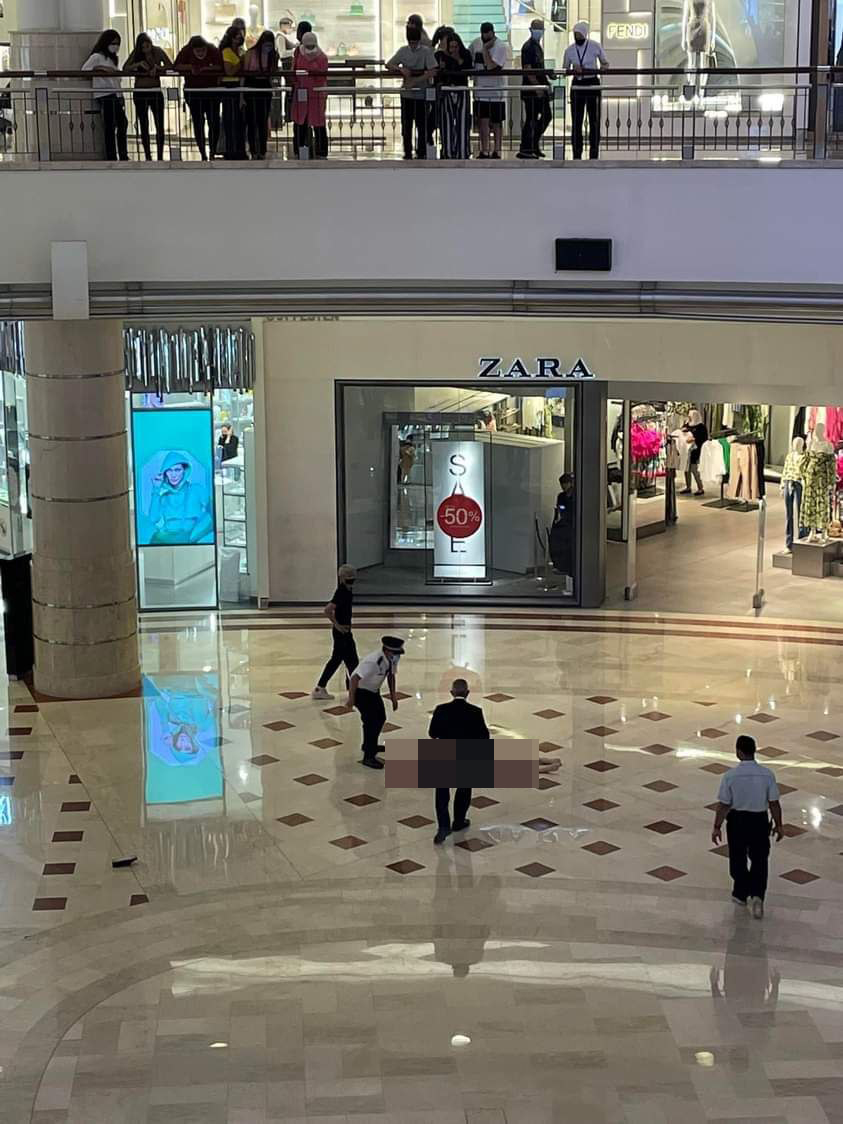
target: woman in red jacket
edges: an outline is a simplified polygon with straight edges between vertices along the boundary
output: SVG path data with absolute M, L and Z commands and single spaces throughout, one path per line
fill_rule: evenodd
M 311 157 L 318 159 L 327 158 L 328 146 L 326 123 L 326 114 L 328 59 L 319 47 L 316 35 L 312 32 L 307 32 L 302 36 L 301 43 L 294 54 L 292 85 L 293 89 L 292 108 L 296 151 L 301 155 L 301 149 L 305 148 Z

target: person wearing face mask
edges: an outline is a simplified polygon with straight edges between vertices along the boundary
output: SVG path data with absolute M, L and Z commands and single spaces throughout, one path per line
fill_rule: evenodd
M 429 47 L 434 46 L 430 38 L 424 28 L 422 15 L 417 14 L 408 15 L 406 27 L 415 26 L 419 29 L 421 45 Z
M 222 120 L 225 143 L 224 159 L 229 160 L 242 160 L 246 159 L 245 144 L 245 122 L 240 91 L 242 66 L 245 53 L 245 32 L 233 23 L 221 40 L 220 47 L 224 70 L 221 85 L 226 92 L 222 99 Z
M 191 115 L 195 140 L 202 160 L 207 161 L 205 125 L 207 120 L 211 160 L 214 156 L 220 131 L 220 101 L 217 86 L 223 71 L 222 57 L 218 49 L 197 35 L 192 37 L 176 57 L 173 69 L 184 75 L 184 92 L 185 102 Z
M 360 714 L 363 729 L 362 764 L 374 769 L 383 769 L 383 763 L 375 755 L 384 749 L 377 742 L 386 721 L 386 714 L 381 692 L 384 680 L 387 684 L 393 712 L 398 710 L 398 700 L 396 690 L 396 672 L 399 660 L 404 651 L 404 643 L 402 639 L 392 636 L 383 636 L 380 649 L 364 657 L 351 674 L 347 702 L 348 708 L 356 708 Z
M 471 56 L 456 31 L 446 29 L 441 39 L 441 49 L 435 53 L 439 68 L 437 83 L 439 87 L 437 103 L 441 141 L 442 159 L 468 159 L 470 155 L 470 133 L 471 127 L 469 93 L 469 75 L 473 68 Z
M 521 49 L 521 65 L 523 73 L 521 98 L 524 111 L 524 121 L 518 158 L 531 159 L 542 157 L 541 140 L 552 119 L 550 100 L 551 87 L 549 74 L 545 73 L 545 61 L 542 43 L 544 32 L 544 20 L 535 17 L 530 24 L 530 37 Z
M 589 135 L 589 157 L 593 160 L 597 159 L 599 151 L 601 98 L 599 72 L 608 69 L 609 64 L 601 45 L 589 38 L 589 24 L 581 20 L 573 26 L 574 42 L 564 51 L 563 62 L 565 71 L 571 78 L 572 144 L 574 159 L 581 159 L 584 145 L 583 136 L 584 116 L 588 115 Z
M 127 145 L 128 123 L 119 75 L 118 56 L 121 40 L 119 33 L 114 30 L 105 30 L 98 38 L 91 53 L 81 69 L 93 73 L 93 96 L 95 105 L 101 116 L 104 137 L 105 159 L 127 161 L 128 157 Z
M 275 37 L 271 31 L 265 30 L 258 39 L 255 45 L 248 50 L 243 62 L 244 85 L 247 91 L 244 95 L 245 105 L 246 129 L 250 155 L 253 160 L 265 158 L 267 153 L 273 77 L 278 71 L 278 56 Z
M 294 125 L 294 147 L 298 158 L 304 149 L 310 158 L 327 159 L 328 147 L 326 116 L 328 58 L 319 47 L 317 37 L 311 30 L 302 35 L 301 43 L 294 56 L 293 65 L 293 90 L 292 113 Z
M 415 159 L 427 159 L 427 146 L 431 138 L 431 127 L 429 107 L 426 98 L 428 88 L 437 71 L 437 61 L 432 47 L 421 42 L 421 26 L 408 20 L 406 31 L 407 44 L 399 49 L 386 64 L 387 71 L 402 76 L 401 101 L 402 139 L 405 160 L 413 159 L 413 134 L 415 129 Z
M 473 42 L 470 49 L 477 74 L 474 81 L 475 93 L 475 108 L 480 138 L 479 159 L 501 159 L 503 124 L 505 120 L 505 77 L 501 73 L 507 62 L 507 50 L 505 45 L 497 39 L 494 26 L 491 22 L 483 22 L 480 28 L 480 37 Z

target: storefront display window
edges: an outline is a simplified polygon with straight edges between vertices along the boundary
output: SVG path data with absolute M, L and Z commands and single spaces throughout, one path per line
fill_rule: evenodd
M 19 374 L 3 370 L 0 374 L 0 405 L 2 409 L 2 422 L 0 426 L 0 556 L 12 556 L 32 552 L 32 529 L 29 499 L 29 447 L 25 379 Z
M 384 597 L 415 593 L 438 596 L 483 594 L 505 597 L 574 597 L 577 527 L 575 465 L 575 392 L 573 388 L 532 388 L 530 392 L 496 393 L 455 386 L 381 384 L 374 386 L 349 385 L 341 387 L 343 522 L 343 559 L 359 569 L 358 591 L 365 596 Z
M 254 444 L 253 399 L 251 392 L 221 390 L 213 394 L 131 394 L 131 455 L 134 485 L 132 493 L 133 522 L 138 563 L 139 608 L 143 609 L 208 608 L 249 602 L 253 595 L 248 552 L 254 533 Z

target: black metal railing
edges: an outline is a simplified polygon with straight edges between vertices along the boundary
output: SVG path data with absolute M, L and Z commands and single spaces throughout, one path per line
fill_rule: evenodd
M 279 75 L 270 88 L 220 87 L 184 89 L 180 76 L 166 75 L 159 90 L 137 90 L 131 78 L 117 78 L 112 97 L 92 88 L 91 77 L 80 72 L 9 72 L 0 79 L 0 163 L 156 159 L 173 164 L 204 160 L 362 160 L 412 158 L 449 160 L 481 157 L 478 102 L 489 94 L 471 87 L 429 86 L 410 113 L 395 76 L 374 66 L 332 69 L 324 87 L 305 89 L 289 71 Z M 724 71 L 611 70 L 588 95 L 596 112 L 585 114 L 580 138 L 575 137 L 570 84 L 552 74 L 547 94 L 525 93 L 520 71 L 506 71 L 495 98 L 505 111 L 498 141 L 493 132 L 490 147 L 501 160 L 524 156 L 524 125 L 536 96 L 550 109 L 550 121 L 537 148 L 541 155 L 560 162 L 574 158 L 581 146 L 585 158 L 663 160 L 776 160 L 799 157 L 826 159 L 843 151 L 843 73 L 830 68 Z

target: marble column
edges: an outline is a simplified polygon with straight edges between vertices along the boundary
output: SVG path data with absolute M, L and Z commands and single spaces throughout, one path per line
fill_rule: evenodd
M 31 464 L 30 490 L 33 522 L 33 613 L 35 640 L 35 687 L 45 695 L 67 698 L 98 698 L 128 693 L 139 686 L 135 560 L 131 544 L 122 325 L 119 321 L 50 321 L 25 324 L 25 357 Z

